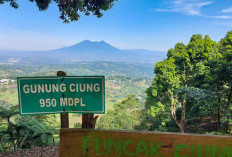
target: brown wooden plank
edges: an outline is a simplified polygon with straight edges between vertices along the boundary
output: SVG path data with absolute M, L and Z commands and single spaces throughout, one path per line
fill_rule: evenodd
M 157 156 L 160 157 L 232 157 L 232 136 L 216 136 L 202 135 L 184 134 L 164 133 L 142 132 L 113 131 L 94 130 L 85 129 L 60 129 L 60 157 L 73 157 L 75 156 L 82 157 L 86 156 L 91 157 L 101 156 L 106 157 L 130 156 L 149 157 Z

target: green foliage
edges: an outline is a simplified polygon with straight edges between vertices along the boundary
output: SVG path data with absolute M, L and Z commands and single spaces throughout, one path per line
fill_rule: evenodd
M 49 126 L 39 121 L 33 117 L 28 116 L 20 117 L 18 115 L 18 106 L 13 106 L 8 109 L 1 107 L 0 108 L 0 117 L 2 118 L 1 122 L 1 126 L 3 125 L 6 127 L 1 127 L 0 134 L 0 151 L 9 151 L 18 149 L 29 148 L 32 146 L 45 146 L 54 144 L 53 134 L 57 133 L 56 130 Z M 13 123 L 12 119 L 15 118 Z
M 3 119 L 9 119 L 13 116 L 17 114 L 18 114 L 18 106 L 12 106 L 10 104 L 6 102 L 2 101 L 0 101 L 0 106 L 1 104 L 0 109 L 0 117 Z M 10 106 L 12 107 L 9 107 L 9 109 L 2 107 L 3 106 Z
M 116 0 L 71 0 L 73 1 L 67 0 L 53 0 L 54 3 L 56 3 L 59 9 L 60 15 L 60 19 L 62 19 L 64 23 L 68 23 L 71 21 L 75 21 L 79 20 L 80 16 L 80 13 L 82 13 L 87 16 L 91 13 L 99 18 L 103 16 L 103 13 L 101 12 L 111 9 L 114 4 L 115 1 L 118 1 Z M 31 2 L 35 2 L 37 6 L 40 11 L 44 11 L 48 9 L 50 4 L 51 4 L 52 0 L 28 0 Z M 12 7 L 17 9 L 19 6 L 16 0 L 0 0 L 0 4 L 4 4 L 6 2 L 10 2 L 10 4 Z
M 163 130 L 161 126 L 163 126 L 169 130 L 175 130 L 177 125 L 182 133 L 186 127 L 189 130 L 186 122 L 195 120 L 199 117 L 207 117 L 217 117 L 218 128 L 217 132 L 222 132 L 229 133 L 231 128 L 231 110 L 232 76 L 232 30 L 218 43 L 211 40 L 209 36 L 202 37 L 202 35 L 198 34 L 192 36 L 187 46 L 182 43 L 177 43 L 174 48 L 169 50 L 167 55 L 167 59 L 157 63 L 154 71 L 156 75 L 152 83 L 152 86 L 147 89 L 147 97 L 145 103 L 145 110 L 144 112 L 146 115 L 141 126 L 144 129 Z M 167 128 L 174 119 L 176 125 L 173 129 Z
M 60 122 L 58 118 L 60 118 L 55 114 L 49 114 L 45 115 L 36 115 L 32 117 L 34 118 L 39 122 L 51 127 L 58 130 L 60 127 Z
M 23 148 L 28 147 L 29 149 L 32 145 L 37 146 L 46 146 L 54 144 L 53 141 L 53 134 L 57 133 L 56 132 L 56 130 L 45 124 L 40 122 L 36 119 L 32 117 L 28 116 L 24 116 L 19 119 L 16 120 L 16 129 L 19 136 L 16 138 L 19 138 L 22 143 L 20 147 L 18 148 Z
M 74 126 L 74 128 L 82 128 L 82 124 L 80 123 L 75 123 Z
M 122 130 L 134 130 L 134 126 L 137 125 L 141 116 L 140 109 L 141 109 L 141 105 L 135 95 L 128 95 L 126 99 L 125 99 L 120 102 L 113 105 L 114 110 L 108 110 L 106 114 L 102 116 L 101 117 L 97 124 L 97 128 L 105 129 Z

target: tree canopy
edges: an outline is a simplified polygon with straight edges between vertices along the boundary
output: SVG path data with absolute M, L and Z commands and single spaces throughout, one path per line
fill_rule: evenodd
M 154 72 L 156 74 L 151 86 L 146 91 L 147 95 L 145 107 L 148 111 L 146 118 L 151 119 L 151 122 L 143 123 L 142 127 L 143 129 L 164 128 L 162 127 L 169 129 L 166 131 L 172 131 L 169 126 L 173 125 L 173 121 L 175 122 L 181 132 L 184 132 L 187 127 L 190 132 L 188 124 L 196 120 L 200 122 L 200 118 L 206 120 L 211 119 L 211 122 L 216 122 L 216 130 L 214 127 L 214 131 L 228 133 L 231 128 L 231 112 L 232 78 L 231 80 L 232 74 L 232 31 L 230 31 L 221 41 L 217 42 L 211 40 L 209 36 L 202 37 L 202 35 L 198 34 L 193 35 L 187 45 L 181 43 L 177 43 L 174 48 L 168 50 L 167 59 L 166 59 L 156 64 Z M 157 120 L 155 124 L 151 118 L 147 118 L 148 117 L 152 117 Z M 151 127 L 150 123 L 157 125 Z M 162 112 L 157 110 L 163 108 Z M 194 127 L 190 128 L 194 130 Z
M 53 2 L 56 3 L 59 9 L 60 15 L 60 19 L 62 19 L 64 23 L 68 23 L 71 21 L 75 21 L 79 20 L 80 16 L 80 13 L 82 13 L 87 16 L 91 14 L 91 13 L 99 18 L 103 16 L 103 11 L 107 11 L 107 10 L 111 9 L 114 4 L 115 1 L 118 1 L 116 0 L 27 0 L 33 3 L 36 3 L 37 6 L 40 11 L 44 11 L 48 9 L 50 4 Z M 0 4 L 4 4 L 5 2 L 9 2 L 12 7 L 16 9 L 19 8 L 19 3 L 18 5 L 17 0 L 0 0 Z

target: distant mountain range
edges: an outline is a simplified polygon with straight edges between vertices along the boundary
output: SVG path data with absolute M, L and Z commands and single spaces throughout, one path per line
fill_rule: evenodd
M 76 44 L 68 47 L 64 47 L 59 49 L 44 51 L 0 51 L 0 64 L 31 64 L 35 65 L 54 64 L 62 64 L 73 63 L 81 61 L 100 61 L 121 62 L 129 62 L 154 64 L 158 61 L 163 60 L 166 56 L 166 52 L 158 51 L 152 51 L 140 49 L 122 50 L 115 47 L 103 41 L 99 42 L 94 42 L 86 40 Z

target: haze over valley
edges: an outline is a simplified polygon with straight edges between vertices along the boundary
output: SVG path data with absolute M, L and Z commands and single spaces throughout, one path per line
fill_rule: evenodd
M 162 61 L 166 57 L 166 53 L 161 51 L 152 51 L 141 49 L 132 49 L 122 50 L 115 47 L 103 41 L 98 42 L 94 42 L 86 40 L 76 44 L 68 47 L 64 47 L 59 49 L 44 51 L 8 51 L 0 50 L 0 64 L 8 64 L 29 65 L 33 65 L 62 64 L 66 64 L 78 62 L 83 61 L 97 61 L 118 62 L 142 63 L 150 64 L 154 65 L 158 61 Z

